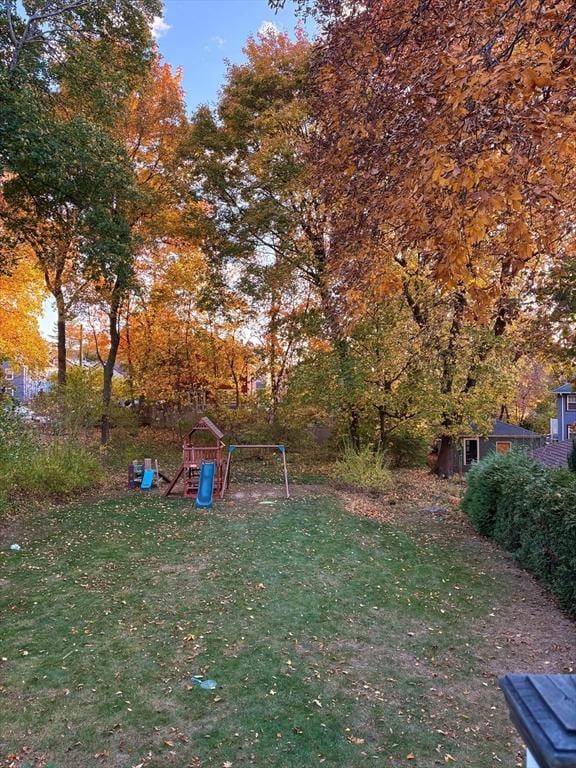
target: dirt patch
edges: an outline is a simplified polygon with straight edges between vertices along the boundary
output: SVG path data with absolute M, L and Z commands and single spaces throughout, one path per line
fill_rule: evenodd
M 228 500 L 237 501 L 270 500 L 274 499 L 281 500 L 287 500 L 284 486 L 280 484 L 264 483 L 249 483 L 233 484 L 226 493 L 224 501 Z M 308 497 L 316 497 L 320 495 L 330 495 L 331 491 L 327 486 L 317 485 L 289 485 L 290 498 L 299 500 Z

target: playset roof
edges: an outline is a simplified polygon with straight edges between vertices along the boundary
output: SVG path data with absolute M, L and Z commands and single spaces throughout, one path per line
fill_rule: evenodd
M 187 434 L 188 437 L 191 437 L 194 432 L 203 430 L 205 431 L 209 431 L 217 440 L 222 441 L 224 436 L 224 433 L 207 417 L 202 417 L 198 422 Z

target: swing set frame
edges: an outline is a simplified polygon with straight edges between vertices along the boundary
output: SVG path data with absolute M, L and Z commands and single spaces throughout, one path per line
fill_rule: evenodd
M 285 486 L 286 498 L 290 498 L 286 457 L 286 450 L 284 444 L 229 444 L 225 470 L 220 492 L 220 498 L 223 498 L 229 483 L 230 468 L 232 455 L 236 449 L 268 449 L 277 450 L 281 453 L 283 462 L 284 484 Z

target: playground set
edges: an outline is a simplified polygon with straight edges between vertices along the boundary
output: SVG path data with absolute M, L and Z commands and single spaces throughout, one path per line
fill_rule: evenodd
M 219 494 L 222 499 L 230 482 L 230 473 L 232 457 L 237 449 L 267 449 L 278 450 L 282 457 L 286 498 L 290 498 L 285 446 L 281 444 L 232 444 L 227 447 L 227 460 L 224 468 L 224 453 L 226 446 L 223 440 L 224 434 L 208 417 L 202 417 L 199 421 L 186 435 L 183 446 L 182 463 L 173 480 L 167 478 L 159 472 L 157 461 L 154 469 L 150 460 L 146 459 L 143 467 L 134 461 L 129 468 L 129 482 L 133 488 L 141 478 L 141 489 L 149 490 L 159 477 L 168 481 L 169 485 L 164 495 L 169 496 L 173 491 L 181 478 L 183 482 L 183 494 L 185 498 L 195 498 L 197 508 L 208 508 L 212 506 L 215 494 Z M 210 444 L 206 444 L 206 439 L 210 439 Z
M 128 466 L 128 487 L 133 488 L 139 486 L 143 490 L 148 490 L 153 487 L 157 486 L 160 475 L 157 459 L 153 463 L 151 458 L 145 458 L 143 462 L 135 460 Z

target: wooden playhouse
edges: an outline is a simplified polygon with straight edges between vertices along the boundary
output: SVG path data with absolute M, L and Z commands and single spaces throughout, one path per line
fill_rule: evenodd
M 224 434 L 208 417 L 202 417 L 194 427 L 187 433 L 183 446 L 182 464 L 165 493 L 165 497 L 171 494 L 181 477 L 183 478 L 185 498 L 195 497 L 197 493 L 202 462 L 215 462 L 214 489 L 214 495 L 222 490 L 223 483 L 224 449 L 225 445 L 223 441 Z

